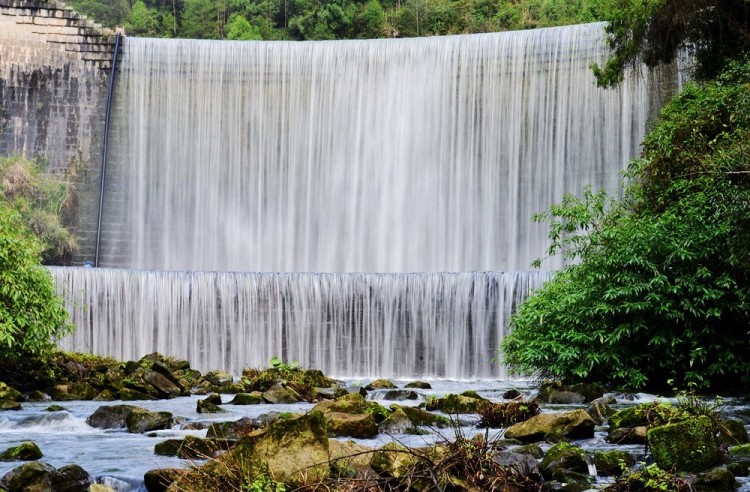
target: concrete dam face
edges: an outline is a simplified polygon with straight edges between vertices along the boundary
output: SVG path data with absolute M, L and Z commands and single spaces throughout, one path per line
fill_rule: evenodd
M 505 368 L 491 362 L 507 329 L 508 316 L 529 292 L 540 287 L 550 273 L 526 271 L 546 250 L 546 226 L 530 222 L 534 213 L 587 186 L 616 192 L 628 160 L 636 155 L 648 121 L 677 84 L 667 69 L 631 77 L 617 90 L 597 89 L 589 65 L 606 59 L 602 24 L 518 32 L 416 39 L 319 42 L 232 42 L 125 38 L 114 93 L 99 265 L 109 268 L 51 268 L 78 330 L 61 343 L 66 348 L 134 359 L 154 350 L 189 359 L 196 368 L 238 371 L 247 366 L 263 366 L 274 355 L 341 377 L 505 378 Z M 0 86 L 4 109 L 11 96 L 35 93 L 34 84 L 8 91 L 8 80 L 27 80 L 5 70 Z M 73 138 L 81 149 L 100 149 L 98 117 L 91 117 L 91 130 Z M 82 200 L 80 224 L 87 224 L 97 211 L 98 193 Z M 89 96 L 97 101 L 106 78 L 98 66 Z M 90 150 L 88 174 L 79 180 L 98 180 L 97 161 Z M 59 105 L 72 97 L 69 91 L 48 96 Z M 92 245 L 85 233 L 83 260 L 91 258 Z M 29 150 L 7 140 L 2 152 Z M 30 118 L 27 103 L 13 122 Z M 0 67 L 14 54 L 0 49 Z M 25 135 L 16 122 L 13 134 Z M 561 266 L 552 259 L 546 268 Z

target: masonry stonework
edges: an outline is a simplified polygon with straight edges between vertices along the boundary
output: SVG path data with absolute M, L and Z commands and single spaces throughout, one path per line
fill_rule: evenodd
M 62 3 L 18 0 L 0 0 L 0 155 L 17 155 L 40 159 L 47 164 L 47 172 L 66 175 L 74 183 L 77 201 L 81 204 L 72 225 L 80 237 L 83 248 L 77 260 L 82 261 L 93 256 L 92 246 L 95 242 L 97 210 L 93 204 L 98 203 L 100 173 L 110 66 L 114 50 L 115 34 L 91 22 Z

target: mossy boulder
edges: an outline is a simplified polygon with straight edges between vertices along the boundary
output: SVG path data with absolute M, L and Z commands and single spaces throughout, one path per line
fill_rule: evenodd
M 377 472 L 385 476 L 399 478 L 407 475 L 419 459 L 415 451 L 399 444 L 395 443 L 388 443 L 373 453 L 371 463 L 371 467 Z
M 174 423 L 173 415 L 169 412 L 153 412 L 140 408 L 135 408 L 126 418 L 126 425 L 129 433 L 142 433 L 155 430 L 167 429 L 172 427 Z
M 743 422 L 737 419 L 726 419 L 721 421 L 719 428 L 720 433 L 719 438 L 720 443 L 728 446 L 732 446 L 749 443 L 748 434 Z
M 350 437 L 364 439 L 375 437 L 378 433 L 378 426 L 372 414 L 351 414 L 339 412 L 327 412 L 322 415 L 324 415 L 327 432 L 330 437 Z
M 329 439 L 329 459 L 332 476 L 336 478 L 354 478 L 360 470 L 364 470 L 369 468 L 372 460 L 374 449 L 368 447 L 351 441 L 342 441 L 335 439 Z
M 383 395 L 383 399 L 393 401 L 417 400 L 419 397 L 418 393 L 412 390 L 402 389 L 395 389 L 391 390 L 387 390 Z
M 428 389 L 432 389 L 432 387 L 429 383 L 422 381 L 414 381 L 407 383 L 404 387 L 404 388 L 409 389 L 422 389 L 426 390 Z
M 113 401 L 117 399 L 117 397 L 113 391 L 109 389 L 105 389 L 95 396 L 93 400 L 96 401 Z
M 648 427 L 644 426 L 638 426 L 632 428 L 626 427 L 618 428 L 610 431 L 606 439 L 608 441 L 613 444 L 619 444 L 623 445 L 632 444 L 645 444 L 647 440 L 647 435 Z
M 561 471 L 572 471 L 582 473 L 588 473 L 588 465 L 585 453 L 581 448 L 572 444 L 562 442 L 554 445 L 546 452 L 540 464 L 543 474 L 546 479 L 552 479 L 555 475 L 559 476 Z
M 540 466 L 536 458 L 529 454 L 523 453 L 518 453 L 514 451 L 500 451 L 493 454 L 493 460 L 498 464 L 510 470 L 515 474 L 522 476 L 537 482 L 542 482 L 542 474 Z
M 37 390 L 33 390 L 26 394 L 26 400 L 32 402 L 37 402 L 46 401 L 50 399 L 49 395 L 41 391 Z
M 717 467 L 698 474 L 692 484 L 695 490 L 699 492 L 706 491 L 730 491 L 736 489 L 735 475 L 725 467 Z
M 302 401 L 301 397 L 293 388 L 288 387 L 281 383 L 277 383 L 262 393 L 263 400 L 271 404 L 293 404 Z
M 387 379 L 377 379 L 368 384 L 364 388 L 365 390 L 370 391 L 378 389 L 396 389 L 397 387 L 393 382 Z
M 585 410 L 580 409 L 571 412 L 555 413 L 545 413 L 534 416 L 525 421 L 513 425 L 506 430 L 505 437 L 519 440 L 525 442 L 537 442 L 546 439 L 559 439 L 563 438 L 578 439 L 593 437 L 595 423 Z
M 169 468 L 167 469 L 157 469 L 146 472 L 144 476 L 144 483 L 145 487 L 148 492 L 166 492 L 171 484 L 177 481 L 180 477 L 189 472 L 187 469 Z
M 157 398 L 141 391 L 127 387 L 122 387 L 119 392 L 120 399 L 124 401 L 141 401 L 156 400 Z
M 425 426 L 443 428 L 450 426 L 450 420 L 446 417 L 442 415 L 438 415 L 416 407 L 406 406 L 401 406 L 393 403 L 390 407 L 391 410 L 401 409 L 408 417 L 415 426 Z
M 203 375 L 203 379 L 215 387 L 219 387 L 233 383 L 233 376 L 225 371 L 210 371 Z
M 58 491 L 73 491 L 88 490 L 92 482 L 89 474 L 79 466 L 75 465 L 64 466 L 57 470 L 47 463 L 35 461 L 23 464 L 7 473 L 0 481 L 0 489 L 4 489 L 10 492 L 22 491 L 35 492 Z
M 540 446 L 534 443 L 523 445 L 511 449 L 512 452 L 518 454 L 526 454 L 531 456 L 536 459 L 540 459 L 544 457 L 544 452 Z
M 224 422 L 217 422 L 213 423 L 208 427 L 207 434 L 207 438 L 218 439 L 228 439 L 235 440 L 251 433 L 259 428 L 259 427 L 252 418 L 245 417 L 236 421 Z
M 601 385 L 594 383 L 578 383 L 567 386 L 566 390 L 575 393 L 580 394 L 584 396 L 584 403 L 589 403 L 604 396 L 604 389 Z
M 461 394 L 449 394 L 439 398 L 435 398 L 431 399 L 426 402 L 426 410 L 431 411 L 440 411 L 449 414 L 471 414 L 478 413 L 480 407 L 490 402 L 472 391 L 468 391 Z
M 332 400 L 323 401 L 317 404 L 313 407 L 313 411 L 319 411 L 324 413 L 329 412 L 337 412 L 353 414 L 357 414 L 368 413 L 376 416 L 376 420 L 382 421 L 390 412 L 376 402 L 366 400 L 363 396 L 357 393 L 351 393 Z M 377 416 L 379 415 L 383 417 L 380 420 Z
M 612 430 L 625 427 L 630 428 L 641 426 L 651 426 L 662 425 L 684 419 L 689 416 L 686 413 L 676 408 L 667 402 L 657 402 L 659 401 L 641 404 L 621 410 L 609 417 L 608 421 L 609 429 Z
M 70 393 L 77 396 L 81 400 L 85 400 L 89 401 L 94 399 L 100 392 L 91 384 L 87 382 L 82 382 L 80 383 L 74 383 L 69 386 Z
M 7 400 L 0 400 L 0 411 L 18 411 L 22 409 L 21 403 L 15 401 Z
M 203 399 L 197 401 L 197 413 L 224 413 L 227 411 L 217 405 L 221 405 L 221 397 L 218 393 L 213 393 Z
M 20 402 L 25 401 L 22 393 L 3 382 L 0 382 L 0 400 L 4 400 Z
M 44 409 L 44 411 L 49 412 L 68 411 L 65 407 L 55 404 L 51 405 L 50 405 Z
M 28 441 L 7 449 L 4 452 L 0 453 L 0 461 L 31 461 L 41 459 L 43 456 L 42 452 L 34 442 Z
M 418 426 L 415 425 L 404 411 L 403 409 L 397 408 L 382 422 L 380 423 L 379 428 L 380 432 L 392 435 L 408 433 L 415 433 Z
M 667 470 L 674 468 L 680 471 L 690 471 L 695 472 L 705 470 L 718 463 L 719 459 L 719 453 L 714 438 L 714 430 L 710 419 L 705 416 L 691 418 L 678 422 L 650 428 L 647 434 L 647 438 L 653 457 L 660 468 Z
M 183 439 L 169 439 L 156 444 L 154 450 L 154 454 L 162 456 L 174 456 L 183 459 L 209 459 L 215 456 L 218 452 L 223 452 L 231 448 L 235 441 L 226 439 L 206 439 L 194 436 L 187 436 Z
M 606 403 L 604 403 L 601 399 L 590 403 L 587 409 L 587 412 L 598 425 L 602 425 L 608 418 L 618 412 L 612 408 Z
M 750 444 L 741 444 L 743 445 L 731 446 L 729 448 L 729 455 L 733 458 L 746 460 L 750 461 Z
M 630 453 L 620 450 L 612 450 L 608 451 L 601 451 L 594 453 L 592 460 L 597 469 L 598 476 L 620 476 L 622 473 L 622 468 L 621 464 L 625 464 L 628 468 L 635 465 L 635 459 Z
M 249 480 L 253 479 L 252 473 L 259 473 L 264 470 L 276 481 L 281 482 L 291 488 L 322 482 L 328 478 L 330 471 L 328 460 L 329 454 L 329 447 L 323 415 L 318 412 L 313 412 L 297 418 L 281 419 L 239 440 L 234 448 L 201 466 L 194 469 L 181 476 L 170 486 L 170 490 L 186 490 L 189 483 L 189 490 L 233 490 L 238 489 Z
M 253 392 L 251 393 L 237 393 L 234 398 L 228 403 L 234 405 L 256 405 L 262 403 L 262 393 L 258 392 Z
M 112 429 L 125 428 L 127 418 L 135 409 L 146 410 L 132 405 L 105 405 L 98 408 L 92 415 L 87 418 L 87 424 L 93 427 L 101 429 Z

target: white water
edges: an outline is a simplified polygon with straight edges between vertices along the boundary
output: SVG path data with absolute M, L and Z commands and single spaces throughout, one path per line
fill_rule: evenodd
M 59 289 L 66 297 L 76 331 L 60 343 L 65 349 L 113 356 L 121 360 L 133 360 L 155 351 L 187 359 L 199 370 L 224 369 L 239 374 L 244 367 L 265 367 L 274 355 L 338 377 L 380 377 L 474 379 L 506 377 L 505 369 L 492 363 L 512 309 L 533 289 L 537 289 L 550 274 L 544 273 L 295 274 L 145 271 L 81 268 L 50 268 Z
M 617 90 L 598 90 L 589 66 L 606 58 L 601 24 L 514 32 L 413 39 L 319 42 L 230 42 L 129 38 L 125 41 L 114 109 L 101 265 L 145 269 L 283 272 L 407 272 L 524 270 L 546 250 L 546 226 L 531 224 L 531 216 L 586 185 L 616 191 L 620 172 L 638 149 L 648 116 L 655 114 L 655 93 L 669 89 L 653 72 L 628 78 Z

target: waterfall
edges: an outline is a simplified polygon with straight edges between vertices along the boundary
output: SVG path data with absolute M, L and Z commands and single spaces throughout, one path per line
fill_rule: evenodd
M 76 331 L 60 342 L 63 349 L 91 352 L 129 361 L 155 351 L 187 359 L 196 369 L 225 369 L 239 374 L 244 367 L 265 367 L 273 355 L 339 377 L 447 378 L 452 379 L 506 378 L 505 368 L 491 363 L 506 329 L 507 318 L 517 304 L 548 277 L 549 273 L 487 273 L 343 274 L 186 272 L 80 268 L 49 268 L 61 293 L 65 293 Z
M 629 77 L 619 89 L 597 89 L 589 64 L 606 59 L 602 23 L 527 31 L 411 39 L 308 42 L 239 42 L 126 38 L 113 113 L 101 265 L 145 269 L 278 272 L 408 272 L 524 270 L 546 250 L 546 225 L 531 224 L 531 216 L 586 185 L 616 191 L 621 171 L 637 151 L 649 114 L 655 113 L 655 88 L 664 88 L 656 71 Z

